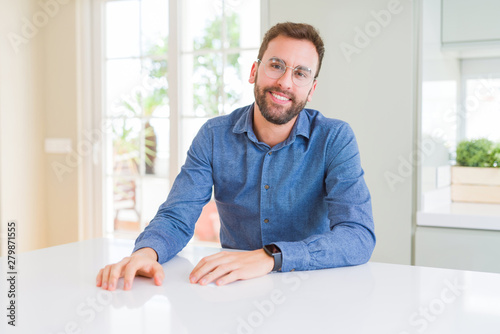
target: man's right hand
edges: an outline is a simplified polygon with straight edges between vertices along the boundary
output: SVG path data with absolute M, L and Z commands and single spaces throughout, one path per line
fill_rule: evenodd
M 156 285 L 161 285 L 164 278 L 164 273 L 163 268 L 157 261 L 157 253 L 151 248 L 142 248 L 133 253 L 130 257 L 125 258 L 119 262 L 114 264 L 108 265 L 99 271 L 96 280 L 96 286 L 106 290 L 112 291 L 116 288 L 118 279 L 124 276 L 124 290 L 131 290 L 133 279 L 137 275 L 153 278 Z

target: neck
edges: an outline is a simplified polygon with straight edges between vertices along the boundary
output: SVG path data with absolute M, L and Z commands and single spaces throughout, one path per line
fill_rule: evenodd
M 297 116 L 285 124 L 280 125 L 272 123 L 266 120 L 262 115 L 256 103 L 254 105 L 253 125 L 253 129 L 256 136 L 259 141 L 264 143 L 272 147 L 286 140 L 289 136 L 295 123 Z

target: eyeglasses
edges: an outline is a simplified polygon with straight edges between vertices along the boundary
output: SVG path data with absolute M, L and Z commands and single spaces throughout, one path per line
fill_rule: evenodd
M 285 62 L 281 58 L 274 57 L 264 62 L 259 59 L 256 60 L 264 65 L 264 71 L 267 76 L 272 79 L 279 79 L 286 73 L 286 69 L 288 68 L 292 69 L 292 80 L 294 84 L 301 87 L 309 84 L 313 81 L 314 77 L 310 68 L 303 66 L 299 65 L 294 68 L 290 66 L 286 66 Z

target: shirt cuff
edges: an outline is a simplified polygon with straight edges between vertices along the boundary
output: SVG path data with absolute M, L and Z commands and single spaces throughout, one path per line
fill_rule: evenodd
M 164 241 L 158 240 L 151 238 L 146 238 L 142 240 L 137 240 L 134 247 L 133 252 L 143 248 L 151 248 L 157 253 L 158 259 L 157 261 L 161 264 L 165 263 L 169 260 L 167 247 L 164 246 Z
M 283 272 L 307 270 L 309 269 L 310 255 L 306 243 L 302 241 L 298 241 L 296 242 L 272 242 L 278 247 L 279 247 L 282 253 L 282 267 L 281 271 Z

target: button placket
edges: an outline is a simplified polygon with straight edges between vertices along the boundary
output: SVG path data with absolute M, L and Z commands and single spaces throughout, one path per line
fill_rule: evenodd
M 261 218 L 262 241 L 265 243 L 268 236 L 272 235 L 271 231 L 272 227 L 271 222 L 272 218 L 271 197 L 272 184 L 269 173 L 270 175 L 272 172 L 269 168 L 270 162 L 273 155 L 273 151 L 269 150 L 264 156 L 262 169 L 261 180 L 261 208 L 260 212 Z

